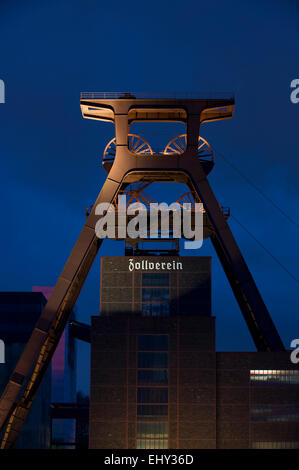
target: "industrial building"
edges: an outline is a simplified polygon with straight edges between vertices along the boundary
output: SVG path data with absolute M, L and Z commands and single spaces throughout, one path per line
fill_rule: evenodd
M 299 448 L 299 368 L 290 362 L 290 352 L 215 352 L 215 318 L 212 314 L 211 301 L 211 257 L 159 257 L 159 262 L 181 262 L 183 269 L 167 271 L 127 270 L 132 257 L 120 257 L 102 257 L 101 274 L 101 313 L 92 319 L 91 362 L 90 429 L 90 448 L 156 449 Z M 139 257 L 133 259 L 141 264 L 143 260 L 156 263 L 157 257 Z
M 75 338 L 69 334 L 69 328 L 66 327 L 52 361 L 50 367 L 43 378 L 41 385 L 27 420 L 20 433 L 15 447 L 20 449 L 67 448 L 74 448 L 81 438 L 76 438 L 76 414 L 70 419 L 56 418 L 58 408 L 64 403 L 76 405 L 76 357 Z M 44 286 L 34 286 L 32 292 L 0 292 L 0 336 L 5 346 L 5 362 L 0 365 L 0 394 L 2 393 L 17 362 L 37 322 L 53 288 Z
M 17 362 L 23 350 L 46 303 L 46 299 L 42 293 L 38 292 L 0 292 L 0 335 L 5 345 L 5 363 L 0 364 L 0 394 L 2 393 Z M 51 432 L 51 420 L 50 416 L 52 379 L 51 374 L 51 368 L 49 368 L 43 379 L 39 390 L 29 414 L 28 419 L 24 425 L 15 445 L 15 448 L 30 449 L 34 448 L 39 449 L 50 448 Z

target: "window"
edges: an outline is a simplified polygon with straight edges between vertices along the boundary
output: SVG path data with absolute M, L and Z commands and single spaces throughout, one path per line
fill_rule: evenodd
M 169 277 L 169 273 L 142 273 L 142 316 L 168 316 L 170 312 L 169 304 L 170 300 Z
M 166 405 L 138 405 L 137 408 L 137 415 L 138 419 L 142 419 L 142 421 L 167 421 L 168 419 L 168 406 Z
M 137 449 L 168 449 L 168 439 L 137 439 Z
M 169 316 L 170 312 L 169 304 L 149 303 L 143 303 L 142 306 L 142 315 L 145 316 Z
M 252 406 L 251 411 L 251 420 L 256 422 L 260 421 L 269 422 L 292 421 L 299 421 L 299 404 L 294 405 L 284 404 L 277 405 L 273 404 L 263 404 L 257 405 L 257 404 Z
M 257 449 L 299 449 L 299 442 L 293 441 L 254 441 L 256 442 L 252 442 L 252 448 Z
M 169 273 L 143 273 L 142 276 L 142 283 L 143 287 L 151 287 L 156 286 L 165 287 L 169 287 Z
M 138 352 L 138 367 L 139 369 L 146 368 L 153 368 L 151 369 L 159 368 L 163 369 L 168 368 L 168 353 L 166 352 Z
M 154 301 L 158 301 L 156 302 L 162 301 L 169 300 L 169 288 L 168 288 L 147 287 L 142 289 L 142 300 L 143 302 L 148 301 L 152 302 Z
M 168 388 L 162 388 L 157 387 L 153 388 L 138 388 L 137 391 L 137 402 L 140 403 L 168 403 Z
M 136 448 L 141 449 L 168 449 L 168 335 L 149 335 L 139 335 L 137 338 L 137 423 Z
M 138 344 L 138 350 L 141 351 L 168 351 L 168 335 L 139 335 L 137 340 Z
M 168 383 L 168 370 L 166 369 L 162 369 L 158 370 L 138 370 L 138 384 L 143 385 L 153 384 L 162 385 L 167 385 Z
M 250 381 L 252 385 L 281 385 L 285 384 L 290 385 L 295 384 L 295 385 L 299 384 L 299 370 L 250 370 Z
M 159 439 L 168 437 L 168 422 L 140 422 L 137 426 L 137 438 L 141 438 L 145 439 L 150 438 L 157 438 Z

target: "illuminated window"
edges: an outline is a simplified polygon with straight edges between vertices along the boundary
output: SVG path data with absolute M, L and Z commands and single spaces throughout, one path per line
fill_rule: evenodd
M 286 404 L 275 405 L 275 404 L 258 404 L 251 406 L 251 421 L 277 422 L 284 421 L 299 421 L 299 404 L 294 405 Z
M 136 448 L 139 449 L 168 449 L 168 439 L 137 439 L 137 443 Z
M 168 422 L 140 422 L 137 426 L 137 438 L 148 439 L 163 439 L 168 438 Z
M 297 441 L 254 441 L 256 442 L 252 442 L 252 448 L 257 449 L 299 449 L 299 442 Z
M 252 385 L 281 385 L 285 384 L 290 385 L 295 385 L 299 384 L 299 370 L 250 370 L 250 381 Z

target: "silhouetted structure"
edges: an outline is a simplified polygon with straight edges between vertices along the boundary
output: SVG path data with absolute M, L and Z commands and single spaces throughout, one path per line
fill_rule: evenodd
M 51 362 L 52 383 L 51 398 L 51 403 L 65 403 L 76 402 L 76 351 L 74 337 L 69 334 L 69 324 L 63 333 L 57 348 Z M 51 446 L 59 448 L 70 447 L 69 443 L 75 443 L 76 424 L 75 419 L 57 419 L 52 417 L 51 428 Z M 42 292 L 46 299 L 48 300 L 53 290 L 53 286 L 34 286 L 32 289 L 33 292 Z M 70 317 L 71 321 L 75 319 L 74 311 Z
M 0 365 L 0 393 L 2 393 L 17 362 L 23 350 L 46 303 L 46 299 L 42 293 L 20 292 L 0 292 L 0 337 L 5 343 L 5 363 Z M 50 448 L 50 430 L 51 426 L 50 419 L 51 391 L 51 368 L 49 368 L 42 381 L 40 388 L 26 422 L 16 442 L 15 448 L 30 449 L 39 449 Z

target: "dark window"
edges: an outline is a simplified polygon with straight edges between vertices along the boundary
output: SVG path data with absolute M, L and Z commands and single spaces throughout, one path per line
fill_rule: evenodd
M 142 288 L 142 301 L 151 302 L 155 301 L 158 302 L 165 301 L 169 301 L 169 289 L 167 288 L 152 287 Z
M 168 401 L 168 388 L 161 388 L 155 387 L 157 388 L 138 388 L 137 391 L 137 402 L 140 403 L 167 403 Z
M 169 273 L 143 273 L 142 276 L 142 283 L 143 287 L 150 287 L 154 286 L 169 287 Z
M 143 351 L 168 351 L 168 335 L 139 335 L 138 338 L 138 350 Z
M 168 406 L 166 405 L 138 405 L 137 408 L 137 415 L 139 419 L 150 421 L 164 420 L 164 421 L 168 419 Z
M 156 370 L 152 370 L 148 369 L 150 370 L 138 370 L 138 384 L 141 385 L 148 384 L 167 385 L 168 383 L 168 370 L 166 369 Z
M 170 308 L 169 304 L 153 303 L 143 303 L 142 306 L 142 315 L 145 316 L 169 316 L 170 314 Z
M 167 368 L 168 366 L 168 353 L 148 352 L 139 352 L 138 355 L 138 368 Z

